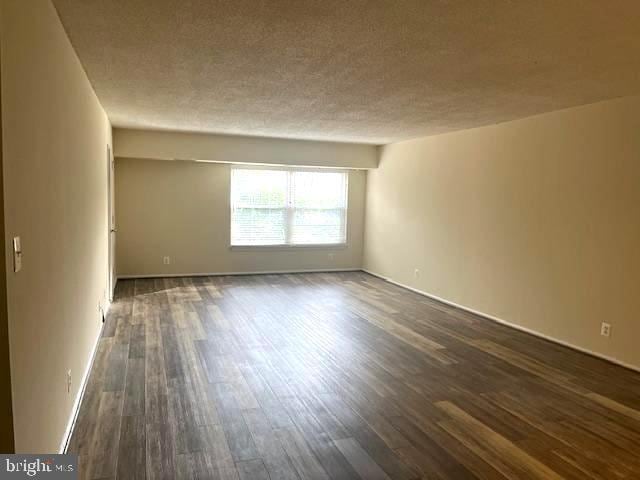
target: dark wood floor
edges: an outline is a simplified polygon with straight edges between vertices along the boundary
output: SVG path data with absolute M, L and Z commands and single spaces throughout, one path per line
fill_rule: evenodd
M 69 450 L 80 455 L 82 478 L 346 479 L 605 479 L 640 478 L 640 375 L 436 302 L 362 273 L 193 278 L 119 281 L 116 300 L 105 326 Z

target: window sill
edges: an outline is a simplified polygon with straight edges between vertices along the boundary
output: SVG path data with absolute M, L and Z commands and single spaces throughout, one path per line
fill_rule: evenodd
M 307 249 L 318 250 L 337 250 L 346 249 L 349 245 L 346 243 L 342 243 L 338 244 L 310 244 L 290 245 L 286 244 L 280 245 L 229 245 L 230 250 L 239 251 L 248 250 L 246 251 L 265 250 L 269 251 L 272 250 L 303 250 Z

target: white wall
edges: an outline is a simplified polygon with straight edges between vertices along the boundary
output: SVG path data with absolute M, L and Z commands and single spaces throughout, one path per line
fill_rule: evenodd
M 101 327 L 98 302 L 104 301 L 107 275 L 107 170 L 106 151 L 111 135 L 110 124 L 93 91 L 49 0 L 3 0 L 1 4 L 2 94 L 3 154 L 8 306 L 15 445 L 18 452 L 56 452 L 60 446 L 93 346 Z M 22 272 L 12 273 L 11 237 L 20 235 L 24 254 Z M 73 381 L 70 393 L 66 389 L 66 371 L 71 369 Z
M 230 249 L 230 165 L 226 164 L 117 158 L 116 162 L 117 264 L 118 276 L 135 276 L 173 274 L 278 271 L 361 268 L 362 252 L 365 191 L 365 171 L 352 170 L 349 174 L 348 222 L 348 247 L 307 247 Z M 163 265 L 163 256 L 171 256 L 171 265 Z
M 636 366 L 640 366 L 640 294 L 640 106 L 640 97 L 632 97 L 551 113 L 508 123 L 383 146 L 378 169 L 368 171 L 364 267 L 371 271 L 401 283 L 532 330 Z M 600 322 L 609 321 L 613 327 L 611 338 L 600 336 Z M 413 275 L 416 268 L 420 270 L 418 279 Z
M 375 146 L 371 145 L 258 137 L 206 134 L 145 130 L 114 129 L 115 156 L 125 158 L 140 158 L 170 160 L 205 160 L 236 163 L 262 163 L 266 164 L 350 168 L 366 169 L 377 167 L 377 151 Z

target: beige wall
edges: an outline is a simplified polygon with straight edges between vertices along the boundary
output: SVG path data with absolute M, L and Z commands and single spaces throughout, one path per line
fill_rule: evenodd
M 117 259 L 118 276 L 202 273 L 246 272 L 354 268 L 361 268 L 365 185 L 365 172 L 353 170 L 349 174 L 348 248 L 274 248 L 230 249 L 230 165 L 225 164 L 117 158 L 116 165 Z M 172 265 L 163 265 L 163 256 L 171 256 Z
M 59 22 L 54 8 L 48 0 L 2 0 L 2 99 L 8 308 L 16 450 L 20 452 L 54 452 L 58 450 L 93 346 L 102 324 L 97 306 L 105 298 L 107 253 L 107 232 L 106 149 L 110 139 L 110 125 Z M 13 274 L 10 247 L 14 235 L 21 236 L 24 255 L 22 272 Z M 66 370 L 72 370 L 73 383 L 69 394 L 66 390 Z
M 605 102 L 492 126 L 394 144 L 381 148 L 379 168 L 368 172 L 364 265 L 367 269 L 401 283 L 535 331 L 640 367 L 640 291 L 640 96 Z M 611 322 L 613 330 L 610 339 L 599 335 L 601 321 Z M 418 279 L 413 275 L 416 268 L 420 270 Z
M 345 168 L 375 168 L 377 164 L 377 151 L 375 145 L 255 137 L 146 130 L 114 129 L 115 156 L 125 158 L 147 158 L 167 160 L 206 160 L 236 163 L 256 163 Z

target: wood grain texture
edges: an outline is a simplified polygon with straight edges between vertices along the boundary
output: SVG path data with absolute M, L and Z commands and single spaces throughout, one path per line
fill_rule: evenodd
M 110 311 L 68 451 L 79 454 L 81 478 L 158 479 L 204 478 L 257 479 L 608 479 L 640 478 L 640 375 L 404 290 L 362 272 L 343 273 L 120 280 L 115 303 Z

